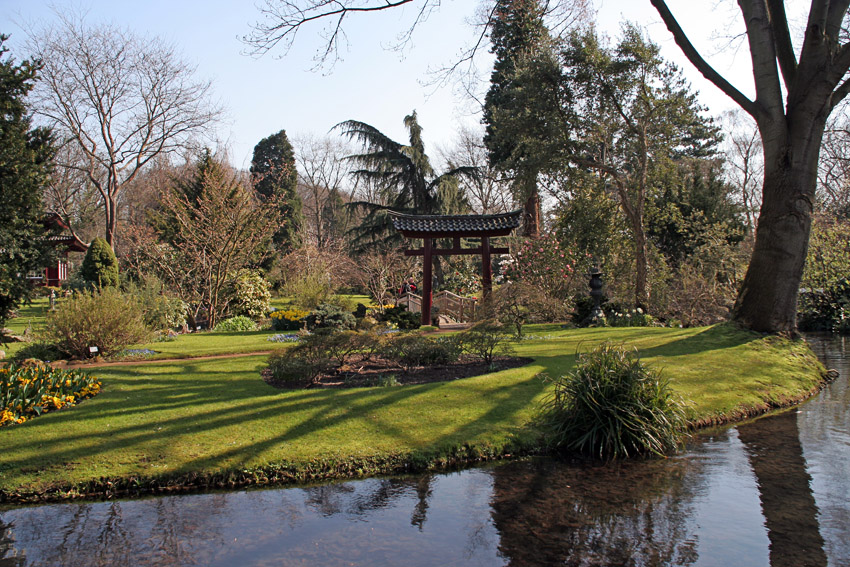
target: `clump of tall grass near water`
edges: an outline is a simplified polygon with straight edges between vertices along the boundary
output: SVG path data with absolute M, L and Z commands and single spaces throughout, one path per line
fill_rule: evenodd
M 550 450 L 564 453 L 571 452 L 606 460 L 651 454 L 662 455 L 679 448 L 687 425 L 682 404 L 674 398 L 667 380 L 641 362 L 636 351 L 605 343 L 587 353 L 577 354 L 577 363 L 572 372 L 556 380 L 554 392 L 544 405 L 541 417 L 546 444 Z

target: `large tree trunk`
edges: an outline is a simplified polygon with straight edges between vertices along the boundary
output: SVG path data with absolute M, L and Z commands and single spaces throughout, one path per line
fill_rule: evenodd
M 106 199 L 104 204 L 105 212 L 105 240 L 114 250 L 115 246 L 114 243 L 117 220 L 117 206 L 114 199 Z
M 633 227 L 635 239 L 635 294 L 634 298 L 635 306 L 646 310 L 648 306 L 649 300 L 648 270 L 648 260 L 647 241 L 644 229 L 641 222 L 639 226 Z
M 798 294 L 806 259 L 815 196 L 817 165 L 826 117 L 816 105 L 810 104 L 805 109 L 801 103 L 787 127 L 785 118 L 760 124 L 765 157 L 763 197 L 758 223 L 753 254 L 733 311 L 733 319 L 745 327 L 756 331 L 795 333 Z
M 536 175 L 519 180 L 523 184 L 520 194 L 525 195 L 525 200 L 523 208 L 523 236 L 531 238 L 536 238 L 540 236 L 541 228 L 541 204 L 539 192 L 537 186 L 537 179 Z

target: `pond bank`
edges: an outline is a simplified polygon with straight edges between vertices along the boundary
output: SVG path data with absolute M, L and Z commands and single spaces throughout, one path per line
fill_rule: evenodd
M 263 383 L 259 375 L 264 356 L 148 363 L 101 369 L 105 392 L 70 412 L 60 412 L 0 431 L 3 458 L 0 464 L 0 502 L 14 503 L 151 494 L 258 485 L 273 485 L 463 467 L 481 462 L 538 452 L 537 433 L 528 425 L 550 388 L 542 376 L 559 376 L 572 366 L 576 349 L 586 350 L 604 339 L 636 346 L 646 362 L 662 369 L 676 391 L 690 402 L 689 413 L 694 424 L 705 425 L 748 416 L 799 401 L 823 385 L 822 368 L 804 344 L 738 331 L 725 326 L 700 329 L 603 329 L 569 330 L 541 326 L 530 331 L 537 337 L 516 344 L 517 354 L 535 359 L 529 366 L 450 382 L 403 387 L 316 391 L 278 392 Z

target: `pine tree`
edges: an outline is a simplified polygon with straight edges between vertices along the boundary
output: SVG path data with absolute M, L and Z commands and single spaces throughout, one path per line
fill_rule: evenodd
M 421 127 L 415 111 L 403 120 L 409 134 L 409 145 L 404 145 L 391 139 L 372 126 L 358 121 L 346 121 L 336 126 L 348 139 L 361 143 L 366 152 L 348 157 L 359 167 L 352 173 L 359 181 L 374 184 L 384 196 L 384 204 L 361 201 L 352 204 L 364 209 L 366 214 L 359 227 L 353 229 L 354 235 L 351 246 L 357 251 L 363 251 L 375 245 L 394 245 L 400 243 L 401 237 L 391 226 L 387 210 L 412 214 L 444 214 L 455 213 L 462 209 L 456 185 L 454 191 L 447 190 L 444 186 L 460 176 L 475 177 L 478 173 L 477 168 L 466 166 L 452 168 L 440 174 L 435 171 L 425 150 Z
M 0 59 L 0 326 L 20 304 L 29 300 L 33 291 L 25 277 L 27 273 L 44 268 L 50 255 L 45 238 L 47 232 L 43 223 L 42 189 L 49 175 L 49 165 L 53 150 L 49 131 L 40 128 L 32 129 L 24 98 L 31 90 L 39 68 L 37 63 L 26 61 L 16 65 L 12 58 Z M 0 58 L 9 51 L 3 45 L 8 36 L 0 35 Z
M 483 121 L 486 126 L 485 142 L 492 167 L 509 173 L 514 177 L 513 188 L 514 198 L 522 204 L 524 211 L 524 235 L 539 236 L 541 228 L 541 205 L 537 182 L 538 176 L 548 156 L 534 149 L 535 140 L 547 139 L 557 135 L 557 89 L 547 88 L 550 83 L 557 83 L 558 67 L 552 48 L 550 35 L 543 21 L 543 7 L 538 0 L 497 0 L 490 38 L 496 59 L 491 77 L 491 85 L 485 99 Z M 518 67 L 526 68 L 524 79 L 517 76 Z M 533 78 L 527 73 L 531 68 L 536 71 Z
M 281 226 L 275 233 L 272 239 L 278 252 L 286 252 L 300 245 L 300 231 L 303 220 L 301 200 L 297 193 L 297 173 L 293 149 L 284 129 L 275 134 L 263 139 L 255 146 L 250 170 L 255 191 L 265 201 L 273 201 L 277 203 L 281 219 Z

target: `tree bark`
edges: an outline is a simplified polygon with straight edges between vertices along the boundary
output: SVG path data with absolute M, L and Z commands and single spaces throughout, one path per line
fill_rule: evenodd
M 541 228 L 541 207 L 540 196 L 536 184 L 536 176 L 528 180 L 523 180 L 523 193 L 527 196 L 524 204 L 523 221 L 523 235 L 530 238 L 536 238 L 540 236 Z
M 826 121 L 830 113 L 850 92 L 850 81 L 845 78 L 850 65 L 850 43 L 842 42 L 841 31 L 850 0 L 812 0 L 805 34 L 798 63 L 792 50 L 783 1 L 738 0 L 746 25 L 757 98 L 750 100 L 718 74 L 695 49 L 663 0 L 650 0 L 688 59 L 706 77 L 757 120 L 764 153 L 764 187 L 753 255 L 733 311 L 733 320 L 747 328 L 763 332 L 796 333 L 796 313 L 798 292 L 807 252 L 816 184 L 817 165 Z M 778 69 L 785 87 L 783 92 Z
M 818 158 L 825 121 L 825 115 L 806 122 L 806 132 L 786 131 L 771 139 L 763 139 L 766 156 L 762 207 L 760 211 L 753 254 L 733 311 L 733 319 L 744 327 L 761 332 L 778 332 L 795 333 L 798 292 L 804 269 L 812 220 Z M 770 133 L 776 129 L 765 125 L 764 130 Z M 779 128 L 785 129 L 783 119 Z

